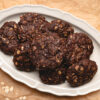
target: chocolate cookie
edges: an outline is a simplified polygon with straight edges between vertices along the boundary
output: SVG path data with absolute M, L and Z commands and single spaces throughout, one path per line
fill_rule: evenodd
M 26 25 L 28 23 L 35 23 L 39 21 L 40 22 L 41 22 L 45 21 L 45 17 L 39 14 L 35 13 L 26 13 L 21 16 L 20 17 L 20 22 L 18 22 L 22 25 Z
M 43 70 L 39 71 L 39 75 L 41 79 L 41 81 L 45 84 L 53 85 L 60 84 L 65 82 L 65 78 L 66 68 L 62 67 L 52 70 L 48 69 L 49 70 Z
M 8 22 L 5 22 L 3 26 L 1 27 L 0 32 L 0 49 L 6 54 L 12 55 L 14 52 L 18 44 L 17 34 L 18 32 L 17 33 L 18 29 L 18 26 L 16 22 L 12 21 Z
M 24 43 L 23 43 L 18 46 L 14 54 L 13 61 L 15 65 L 18 70 L 30 72 L 30 71 L 34 71 L 35 68 L 32 64 L 31 60 L 29 56 L 30 47 L 30 43 L 28 42 Z
M 46 32 L 48 29 L 47 27 L 50 26 L 48 24 L 50 23 L 45 20 L 45 17 L 42 16 L 42 15 L 34 13 L 25 13 L 27 14 L 23 14 L 20 18 L 19 25 L 19 33 L 18 37 L 21 42 L 24 42 L 28 40 L 29 41 L 33 39 L 31 38 L 33 38 L 35 34 L 42 33 Z
M 29 24 L 29 23 L 34 25 L 34 27 L 40 31 L 45 32 L 48 26 L 49 23 L 46 19 L 45 21 L 45 17 L 39 14 L 35 13 L 25 13 L 27 14 L 23 14 L 20 18 L 20 22 L 19 23 L 20 25 L 24 25 Z
M 67 69 L 67 71 L 66 78 L 69 83 L 72 87 L 76 87 L 84 84 L 90 81 L 90 79 L 91 81 L 97 71 L 97 66 L 95 62 L 87 59 L 83 59 L 85 60 L 81 60 L 79 63 L 73 64 Z
M 92 41 L 86 34 L 80 33 L 74 33 L 76 34 L 71 34 L 68 39 L 67 42 L 67 49 L 66 58 L 69 65 L 73 64 L 80 61 L 80 60 L 85 58 L 89 58 L 93 50 L 93 45 Z
M 28 25 L 19 25 L 19 31 L 18 38 L 21 44 L 22 43 L 29 41 L 32 41 L 33 37 L 40 32 L 39 31 L 38 29 L 35 29 L 34 25 L 30 24 L 26 24 Z
M 66 40 L 63 38 L 61 38 L 57 35 L 59 34 L 54 33 L 54 34 L 47 32 L 49 33 L 46 33 L 38 35 L 33 39 L 32 44 L 32 51 L 30 55 L 32 60 L 33 60 L 33 65 L 37 67 L 35 68 L 38 70 L 50 69 L 54 69 L 59 66 L 60 66 L 62 62 L 66 52 Z
M 74 33 L 74 30 L 70 24 L 66 22 L 59 19 L 55 20 L 53 20 L 50 24 L 49 29 L 50 31 L 55 32 L 59 34 L 59 36 L 67 38 L 70 34 Z

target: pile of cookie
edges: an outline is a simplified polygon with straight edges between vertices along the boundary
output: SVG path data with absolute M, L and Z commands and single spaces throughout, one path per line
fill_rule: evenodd
M 13 21 L 5 22 L 0 29 L 0 47 L 1 51 L 8 55 L 13 55 L 13 60 L 14 64 L 18 70 L 27 72 L 38 71 L 41 81 L 46 84 L 54 85 L 64 83 L 67 79 L 67 82 L 71 85 L 69 86 L 76 87 L 82 85 L 88 82 L 93 78 L 97 71 L 97 67 L 96 62 L 93 61 L 89 59 L 93 51 L 93 44 L 91 39 L 84 33 L 75 33 L 73 27 L 67 22 L 57 19 L 50 22 L 47 21 L 44 16 L 41 15 L 36 13 L 26 13 L 21 16 L 20 17 L 20 21 L 17 23 Z

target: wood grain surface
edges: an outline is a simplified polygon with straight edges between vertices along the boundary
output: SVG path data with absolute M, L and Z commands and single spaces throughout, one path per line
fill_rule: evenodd
M 24 4 L 41 4 L 54 8 L 58 8 L 65 11 L 69 12 L 76 16 L 85 20 L 90 24 L 96 28 L 96 29 L 100 30 L 100 0 L 0 0 L 0 9 L 4 9 L 15 5 Z M 71 97 L 60 97 L 56 96 L 46 93 L 40 92 L 34 89 L 32 89 L 14 80 L 8 75 L 1 70 L 0 71 L 0 100 L 100 100 L 100 91 L 97 91 L 83 96 Z

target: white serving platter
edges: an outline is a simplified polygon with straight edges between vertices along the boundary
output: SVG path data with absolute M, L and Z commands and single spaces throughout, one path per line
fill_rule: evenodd
M 43 92 L 47 92 L 55 95 L 62 96 L 71 96 L 84 95 L 89 93 L 100 89 L 100 32 L 99 32 L 94 28 L 90 25 L 84 21 L 68 13 L 57 9 L 51 8 L 45 7 L 47 6 L 39 5 L 19 5 L 21 6 L 17 6 L 3 10 L 0 11 L 0 26 L 3 25 L 4 22 L 13 20 L 14 21 L 18 22 L 19 20 L 19 16 L 23 14 L 23 13 L 30 12 L 34 12 L 39 13 L 44 15 L 48 21 L 50 21 L 54 19 L 61 19 L 70 23 L 74 28 L 76 33 L 77 32 L 84 32 L 91 38 L 93 42 L 94 48 L 93 54 L 92 54 L 90 59 L 95 60 L 98 66 L 98 70 L 95 76 L 92 81 L 82 86 L 74 88 L 70 87 L 68 83 L 66 82 L 60 85 L 46 85 L 41 82 L 39 78 L 38 72 L 34 72 L 26 73 L 28 72 L 23 72 L 16 70 L 16 69 L 12 61 L 13 56 L 8 56 L 3 53 L 0 50 L 0 68 L 5 72 L 8 74 L 14 79 L 18 81 L 23 83 L 32 88 L 34 88 L 38 90 Z

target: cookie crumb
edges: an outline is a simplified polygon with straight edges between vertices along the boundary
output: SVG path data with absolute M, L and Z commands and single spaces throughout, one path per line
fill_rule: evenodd
M 6 83 L 2 82 L 0 84 L 3 85 Z
M 13 89 L 13 86 L 9 87 L 10 86 L 4 86 L 1 88 L 5 91 L 4 92 L 8 94 L 8 93 L 13 91 L 14 87 Z
M 4 92 L 8 94 L 9 92 L 9 87 L 8 86 L 4 86 L 1 88 L 5 91 Z
M 10 90 L 11 93 L 14 89 L 14 87 L 12 85 L 9 90 Z
M 19 100 L 26 100 L 26 96 L 21 96 L 23 97 L 19 97 Z
M 5 98 L 5 100 L 11 100 L 9 98 Z

